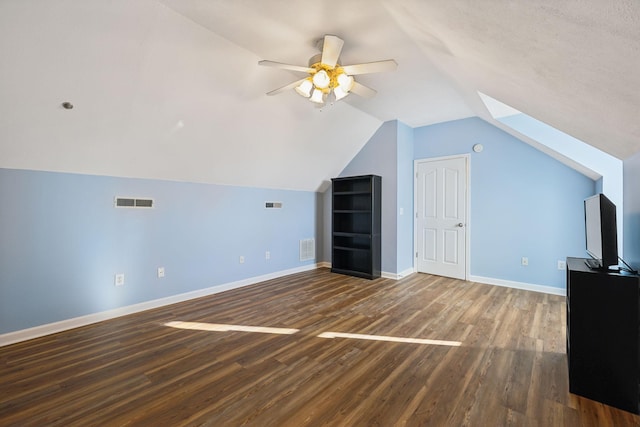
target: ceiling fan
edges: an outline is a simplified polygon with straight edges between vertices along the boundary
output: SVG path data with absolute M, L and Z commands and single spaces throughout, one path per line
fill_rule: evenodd
M 318 44 L 322 43 L 321 53 L 313 56 L 309 61 L 309 67 L 287 64 L 266 60 L 258 61 L 259 65 L 272 67 L 307 73 L 308 76 L 267 93 L 267 95 L 275 95 L 284 91 L 294 88 L 297 93 L 315 103 L 321 105 L 328 101 L 339 100 L 352 93 L 368 98 L 372 97 L 376 94 L 375 90 L 356 82 L 353 76 L 357 75 L 381 72 L 392 71 L 396 69 L 397 63 L 392 59 L 352 65 L 340 65 L 338 62 L 344 41 L 335 35 L 325 35 Z

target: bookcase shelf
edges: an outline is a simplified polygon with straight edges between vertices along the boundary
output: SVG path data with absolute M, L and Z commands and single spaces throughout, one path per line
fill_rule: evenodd
M 381 276 L 381 177 L 374 175 L 337 178 L 332 179 L 332 272 L 373 279 Z

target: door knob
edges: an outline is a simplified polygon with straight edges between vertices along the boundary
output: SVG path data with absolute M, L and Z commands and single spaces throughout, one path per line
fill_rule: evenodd
M 462 227 L 465 225 L 463 223 L 460 223 L 456 224 L 456 227 Z

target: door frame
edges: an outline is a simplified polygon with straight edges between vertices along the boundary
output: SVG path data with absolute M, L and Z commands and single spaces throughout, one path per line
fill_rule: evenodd
M 470 232 L 471 228 L 469 219 L 470 217 L 470 168 L 470 154 L 459 154 L 446 156 L 425 158 L 414 160 L 413 178 L 414 186 L 414 203 L 413 224 L 414 234 L 413 238 L 414 242 L 414 255 L 413 259 L 414 268 L 414 272 L 418 272 L 417 263 L 418 241 L 417 217 L 418 197 L 417 172 L 419 164 L 424 163 L 455 159 L 464 159 L 466 172 L 465 189 L 465 201 L 466 205 L 465 214 L 465 275 L 464 280 L 468 280 L 470 276 Z

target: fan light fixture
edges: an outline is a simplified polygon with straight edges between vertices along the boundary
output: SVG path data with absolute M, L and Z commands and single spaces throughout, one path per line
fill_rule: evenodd
M 350 93 L 346 91 L 340 86 L 337 86 L 334 90 L 333 92 L 336 100 L 339 100 L 345 97 Z
M 315 87 L 321 89 L 325 89 L 329 87 L 330 82 L 330 78 L 328 74 L 325 70 L 321 69 L 313 75 L 312 80 Z
M 324 104 L 324 94 L 322 90 L 323 89 L 314 88 L 313 93 L 309 99 L 312 102 L 319 104 Z
M 328 100 L 340 100 L 352 93 L 367 98 L 374 97 L 376 91 L 355 81 L 354 75 L 392 71 L 396 69 L 397 64 L 393 59 L 350 65 L 342 65 L 338 64 L 344 41 L 335 35 L 326 35 L 317 42 L 321 49 L 321 53 L 313 56 L 309 61 L 308 67 L 265 60 L 258 61 L 260 65 L 306 73 L 306 77 L 269 92 L 266 95 L 275 95 L 284 91 L 294 88 L 296 92 L 313 103 L 322 105 Z
M 336 64 L 336 67 L 329 67 L 320 63 L 315 63 L 310 66 L 313 71 L 308 78 L 302 81 L 295 89 L 297 93 L 315 103 L 320 104 L 324 104 L 326 98 L 332 91 L 336 101 L 344 98 L 349 94 L 354 84 L 354 78 L 345 73 L 340 65 Z
M 311 80 L 309 79 L 305 79 L 300 85 L 295 88 L 296 92 L 302 96 L 308 99 L 311 95 L 311 90 L 312 90 L 314 86 Z

